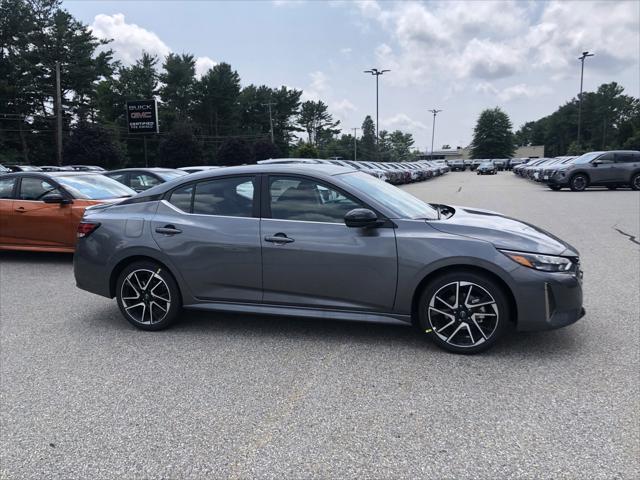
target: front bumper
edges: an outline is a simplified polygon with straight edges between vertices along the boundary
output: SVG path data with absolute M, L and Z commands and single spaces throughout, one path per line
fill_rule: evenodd
M 549 185 L 556 186 L 568 186 L 569 184 L 569 177 L 560 173 L 556 173 L 555 175 L 550 175 L 549 178 L 545 180 Z
M 516 282 L 517 288 L 515 292 L 518 313 L 517 326 L 519 331 L 531 331 L 557 329 L 574 323 L 585 315 L 583 305 L 582 280 L 583 273 L 579 271 L 574 274 L 541 272 L 525 267 L 520 267 L 512 273 Z

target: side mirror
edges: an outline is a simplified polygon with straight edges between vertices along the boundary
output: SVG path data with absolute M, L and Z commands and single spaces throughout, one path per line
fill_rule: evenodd
M 52 194 L 43 198 L 44 203 L 49 204 L 58 204 L 63 205 L 71 203 L 71 200 L 70 200 L 59 194 Z
M 381 221 L 376 214 L 376 213 L 369 209 L 362 208 L 359 208 L 348 211 L 345 215 L 344 220 L 347 227 L 358 228 L 374 227 L 380 225 Z

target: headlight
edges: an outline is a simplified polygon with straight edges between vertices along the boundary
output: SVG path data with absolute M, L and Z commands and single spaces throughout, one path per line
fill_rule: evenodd
M 504 254 L 519 264 L 529 268 L 547 272 L 572 272 L 574 263 L 570 258 L 558 256 L 546 255 L 505 250 L 499 250 Z

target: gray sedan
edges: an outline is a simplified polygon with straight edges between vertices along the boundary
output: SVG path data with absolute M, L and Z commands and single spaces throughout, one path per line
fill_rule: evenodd
M 124 317 L 138 328 L 158 331 L 177 319 L 182 308 L 221 312 L 237 312 L 414 325 L 441 347 L 457 353 L 475 353 L 491 347 L 510 323 L 520 330 L 539 330 L 563 327 L 576 321 L 584 314 L 578 252 L 571 245 L 536 227 L 490 211 L 446 205 L 427 204 L 401 190 L 360 171 L 322 164 L 266 164 L 228 168 L 196 173 L 164 183 L 122 202 L 88 208 L 80 226 L 74 265 L 77 287 L 116 300 Z

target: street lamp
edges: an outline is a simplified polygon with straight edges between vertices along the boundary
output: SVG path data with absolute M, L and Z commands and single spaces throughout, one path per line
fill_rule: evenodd
M 381 70 L 376 69 L 378 68 L 372 68 L 372 69 L 364 71 L 364 73 L 369 73 L 376 77 L 376 146 L 378 143 L 379 137 L 378 133 L 379 127 L 379 89 L 378 82 L 379 76 L 384 74 L 386 72 L 391 72 L 387 69 Z
M 354 161 L 357 161 L 357 132 L 358 128 L 356 127 L 352 128 L 352 129 L 354 132 Z
M 444 111 L 440 109 L 430 109 L 432 110 L 428 110 L 433 113 L 433 120 L 432 133 L 431 150 L 430 159 L 433 160 L 434 137 L 435 129 L 436 117 L 437 113 Z
M 577 143 L 577 147 L 580 151 L 581 133 L 581 116 L 582 100 L 583 84 L 584 66 L 584 62 L 587 57 L 595 56 L 587 51 L 583 51 L 581 57 L 577 58 L 581 61 L 581 77 L 580 84 L 579 105 L 578 120 Z
M 274 143 L 274 132 L 273 127 L 272 110 L 272 106 L 276 105 L 277 104 L 273 102 L 270 102 L 266 103 L 262 103 L 262 106 L 268 106 L 269 115 L 270 123 L 270 130 L 271 142 Z

